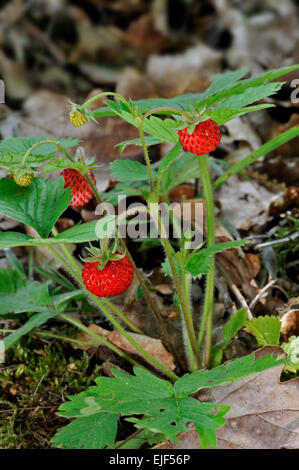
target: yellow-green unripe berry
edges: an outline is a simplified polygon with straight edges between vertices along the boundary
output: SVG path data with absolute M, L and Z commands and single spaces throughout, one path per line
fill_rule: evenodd
M 28 187 L 31 183 L 33 179 L 34 175 L 34 173 L 32 172 L 29 172 L 25 173 L 20 176 L 16 173 L 13 174 L 13 178 L 16 184 L 22 187 Z
M 85 115 L 81 112 L 77 110 L 78 111 L 74 111 L 69 114 L 69 117 L 72 124 L 77 127 L 81 126 L 87 122 L 87 119 Z

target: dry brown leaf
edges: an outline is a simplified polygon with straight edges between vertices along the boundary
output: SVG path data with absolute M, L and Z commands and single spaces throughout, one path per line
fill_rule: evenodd
M 232 225 L 238 229 L 249 231 L 259 232 L 263 226 L 267 223 L 269 218 L 268 209 L 270 204 L 279 194 L 278 192 L 274 193 L 268 190 L 254 181 L 248 181 L 242 180 L 239 176 L 235 175 L 228 180 L 226 184 L 222 185 L 215 193 L 215 198 L 221 202 L 221 216 Z
M 95 324 L 90 324 L 89 326 L 88 324 L 88 329 L 98 334 L 106 339 L 107 339 L 110 332 L 107 330 Z M 94 342 L 95 338 L 87 333 L 86 332 L 82 332 L 77 335 L 76 335 L 75 339 L 80 341 L 87 342 Z M 75 343 L 71 343 L 72 347 L 75 349 L 87 350 L 90 349 L 90 346 L 85 346 L 81 344 Z
M 162 343 L 159 339 L 151 338 L 147 336 L 133 333 L 130 332 L 130 336 L 141 346 L 156 359 L 171 370 L 175 370 L 175 366 L 173 357 L 164 347 Z M 121 349 L 128 354 L 144 359 L 139 352 L 129 343 L 127 339 L 122 336 L 117 330 L 109 331 L 94 324 L 91 324 L 87 327 L 94 332 L 102 336 L 113 344 Z M 81 341 L 91 342 L 95 339 L 86 333 L 81 333 L 75 338 Z M 72 345 L 74 349 L 82 349 L 86 350 L 90 348 L 74 343 Z
M 297 208 L 299 207 L 299 188 L 294 186 L 289 186 L 283 195 L 282 194 L 272 202 L 269 208 L 269 214 L 276 217 L 290 209 L 294 207 Z
M 221 55 L 219 52 L 203 44 L 200 44 L 190 48 L 179 54 L 159 55 L 152 55 L 147 64 L 147 76 L 159 91 L 159 94 L 164 97 L 170 97 L 188 92 L 200 92 L 209 86 L 210 80 L 213 75 L 220 71 Z
M 222 268 L 229 277 L 232 283 L 239 287 L 246 296 L 251 300 L 257 295 L 258 289 L 255 281 L 254 280 L 260 269 L 260 261 L 258 256 L 254 254 L 247 254 L 241 258 L 239 250 L 234 248 L 232 249 L 223 251 L 217 255 L 217 261 Z
M 133 333 L 129 333 L 131 337 L 150 354 L 164 365 L 171 370 L 175 370 L 175 366 L 173 357 L 164 347 L 161 340 L 155 338 L 151 338 L 147 336 Z M 108 339 L 110 342 L 117 346 L 128 354 L 132 354 L 139 357 L 143 358 L 137 350 L 129 343 L 127 339 L 122 336 L 118 331 L 114 330 L 109 334 Z
M 126 43 L 143 54 L 146 54 L 158 52 L 166 45 L 168 41 L 167 37 L 155 28 L 153 17 L 151 13 L 146 13 L 130 23 L 128 30 L 125 33 L 123 38 Z
M 292 309 L 283 315 L 281 319 L 281 333 L 288 338 L 289 337 L 295 335 L 295 336 L 299 336 L 299 309 Z
M 299 448 L 299 379 L 281 383 L 280 376 L 283 367 L 277 367 L 259 373 L 226 386 L 220 386 L 198 393 L 200 400 L 232 406 L 226 416 L 227 424 L 217 432 L 218 448 L 227 449 L 233 448 L 242 449 L 260 449 Z M 163 443 L 155 448 L 174 449 L 200 449 L 200 439 L 193 429 L 180 435 L 181 443 Z M 257 359 L 271 353 L 283 355 L 282 348 L 267 345 L 254 353 Z

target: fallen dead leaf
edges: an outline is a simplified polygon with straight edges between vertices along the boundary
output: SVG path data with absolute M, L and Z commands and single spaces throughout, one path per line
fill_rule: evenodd
M 260 261 L 258 256 L 254 254 L 248 254 L 240 256 L 240 249 L 232 248 L 234 249 L 226 250 L 217 254 L 216 259 L 219 264 L 235 285 L 240 288 L 245 295 L 251 300 L 257 295 L 258 289 L 255 279 L 260 270 Z M 224 241 L 224 240 L 219 237 L 217 241 Z
M 175 370 L 175 366 L 173 357 L 164 347 L 162 343 L 159 339 L 151 338 L 147 336 L 133 333 L 130 333 L 133 339 L 149 353 L 167 367 L 171 370 Z M 116 330 L 110 331 L 102 328 L 94 324 L 90 324 L 88 328 L 102 336 L 110 342 L 121 349 L 128 354 L 137 357 L 143 358 L 137 350 Z M 81 341 L 91 342 L 95 339 L 86 333 L 81 333 L 75 338 Z M 72 347 L 75 349 L 81 349 L 88 350 L 90 347 L 79 345 L 73 342 Z
M 290 209 L 294 207 L 297 208 L 299 207 L 299 188 L 294 186 L 289 186 L 283 195 L 281 195 L 273 201 L 270 205 L 269 210 L 269 214 L 276 217 Z
M 221 214 L 223 218 L 236 228 L 248 231 L 259 232 L 267 222 L 269 218 L 268 211 L 270 203 L 280 194 L 277 192 L 273 193 L 255 181 L 244 181 L 238 176 L 233 176 L 215 192 L 215 198 L 221 202 Z
M 199 44 L 179 54 L 165 55 L 161 56 L 153 55 L 149 58 L 147 65 L 147 76 L 159 91 L 160 95 L 164 97 L 170 97 L 188 92 L 200 92 L 209 86 L 211 77 L 220 70 L 221 54 L 213 49 L 202 44 Z
M 285 313 L 281 318 L 281 333 L 288 338 L 291 336 L 296 335 L 294 336 L 299 336 L 299 309 L 293 309 Z
M 299 448 L 299 379 L 294 379 L 287 382 L 280 383 L 280 375 L 283 367 L 277 367 L 259 373 L 223 387 L 216 387 L 198 394 L 198 398 L 204 401 L 208 401 L 231 406 L 226 416 L 227 420 L 226 425 L 217 432 L 218 449 L 262 449 Z M 165 449 L 201 449 L 200 441 L 196 432 L 192 429 L 180 435 L 181 443 L 162 443 L 155 447 Z M 283 355 L 282 349 L 274 346 L 266 346 L 255 352 L 256 359 L 271 353 Z
M 151 355 L 158 360 L 164 365 L 171 370 L 175 370 L 175 366 L 173 357 L 164 347 L 161 340 L 155 338 L 151 338 L 147 336 L 133 333 L 130 333 L 130 336 Z M 129 343 L 127 339 L 122 336 L 118 331 L 114 330 L 109 334 L 108 339 L 112 343 L 117 346 L 128 354 L 133 354 L 136 356 L 142 357 L 138 351 Z

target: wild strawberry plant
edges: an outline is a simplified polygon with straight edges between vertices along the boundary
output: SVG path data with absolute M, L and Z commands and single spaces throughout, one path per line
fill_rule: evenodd
M 225 384 L 284 362 L 271 355 L 255 361 L 253 354 L 220 366 L 223 351 L 248 318 L 244 308 L 234 315 L 226 325 L 221 343 L 212 344 L 215 254 L 224 250 L 246 244 L 246 240 L 215 243 L 215 228 L 213 190 L 260 157 L 299 135 L 299 126 L 292 128 L 268 142 L 220 175 L 213 184 L 210 178 L 210 167 L 216 163 L 208 154 L 216 149 L 221 139 L 221 125 L 236 117 L 273 106 L 262 101 L 282 88 L 282 83 L 271 81 L 298 68 L 298 65 L 267 72 L 255 77 L 243 79 L 249 71 L 243 69 L 216 76 L 208 89 L 200 94 L 188 94 L 169 99 L 127 100 L 117 93 L 105 92 L 91 98 L 82 105 L 73 104 L 69 119 L 76 127 L 105 116 L 119 116 L 139 130 L 139 138 L 118 144 L 121 153 L 128 143 L 142 146 L 146 163 L 122 159 L 110 164 L 111 174 L 120 182 L 110 191 L 99 195 L 93 170 L 97 167 L 94 158 L 86 158 L 79 147 L 74 158 L 69 155 L 68 149 L 79 144 L 75 139 L 31 138 L 13 138 L 0 142 L 0 166 L 7 170 L 7 177 L 0 179 L 0 213 L 31 227 L 30 235 L 22 232 L 4 232 L 0 234 L 0 248 L 5 250 L 11 267 L 0 269 L 0 318 L 14 318 L 24 312 L 28 318 L 23 326 L 6 336 L 4 342 L 6 350 L 24 335 L 46 323 L 50 318 L 57 317 L 88 333 L 92 338 L 92 344 L 105 345 L 135 367 L 133 375 L 114 370 L 114 378 L 99 378 L 94 386 L 74 397 L 60 407 L 60 415 L 76 419 L 59 431 L 52 441 L 55 446 L 70 448 L 99 448 L 115 446 L 118 416 L 123 416 L 142 431 L 144 441 L 152 443 L 165 439 L 178 440 L 178 435 L 192 422 L 200 436 L 202 447 L 216 446 L 216 430 L 223 426 L 228 408 L 217 404 L 201 402 L 190 396 L 202 389 Z M 162 266 L 164 273 L 172 278 L 175 290 L 174 303 L 180 315 L 188 370 L 181 370 L 177 362 L 177 372 L 186 373 L 180 377 L 142 347 L 129 332 L 143 334 L 110 299 L 124 292 L 132 282 L 134 271 L 140 284 L 140 290 L 148 302 L 160 328 L 164 344 L 177 360 L 177 355 L 149 289 L 136 265 L 123 237 L 118 235 L 115 226 L 125 225 L 127 217 L 135 213 L 136 209 L 121 216 L 110 215 L 107 210 L 100 220 L 77 225 L 60 233 L 55 224 L 68 206 L 81 207 L 95 197 L 99 203 L 106 201 L 114 204 L 118 197 L 139 196 L 147 203 L 140 210 L 152 217 L 165 252 Z M 171 242 L 157 206 L 161 200 L 169 205 L 169 192 L 174 186 L 197 177 L 201 177 L 206 213 L 206 244 L 200 243 L 191 249 L 191 231 L 183 232 L 177 245 Z M 142 364 L 100 335 L 90 330 L 70 313 L 72 302 L 83 297 L 96 305 L 112 326 L 122 334 L 144 359 Z M 73 281 L 48 266 L 34 270 L 48 279 L 43 282 L 32 280 L 34 247 L 44 247 L 61 262 Z M 206 275 L 206 287 L 202 318 L 199 329 L 193 316 L 190 294 L 191 280 Z M 174 144 L 155 169 L 151 164 L 148 147 L 163 142 Z M 30 247 L 29 280 L 17 259 L 8 249 L 19 246 Z M 66 245 L 91 243 L 88 258 L 81 260 L 75 258 Z M 87 108 L 94 100 L 105 96 L 109 97 L 105 107 L 92 111 Z M 57 169 L 62 175 L 53 182 L 44 176 Z M 173 226 L 175 219 L 170 208 Z

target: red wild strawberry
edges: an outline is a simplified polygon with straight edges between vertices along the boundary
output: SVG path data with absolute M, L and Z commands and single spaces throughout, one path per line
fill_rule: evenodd
M 193 132 L 190 135 L 187 128 L 178 131 L 180 141 L 184 149 L 189 152 L 199 155 L 207 154 L 215 150 L 219 144 L 221 139 L 221 135 L 219 127 L 213 120 L 209 119 L 208 120 L 200 122 L 195 128 Z
M 134 273 L 133 265 L 125 255 L 123 258 L 116 260 L 112 260 L 107 263 L 103 269 L 97 269 L 101 265 L 99 261 L 85 263 L 82 273 L 82 277 L 84 284 L 88 290 L 98 297 L 111 297 L 119 295 L 128 289 L 133 279 Z
M 93 191 L 85 177 L 76 170 L 72 169 L 64 169 L 61 173 L 65 180 L 64 189 L 72 187 L 71 193 L 73 196 L 69 206 L 76 207 L 80 207 L 88 203 L 92 199 L 93 195 Z M 92 171 L 89 171 L 89 174 L 93 182 L 96 183 L 96 180 Z

